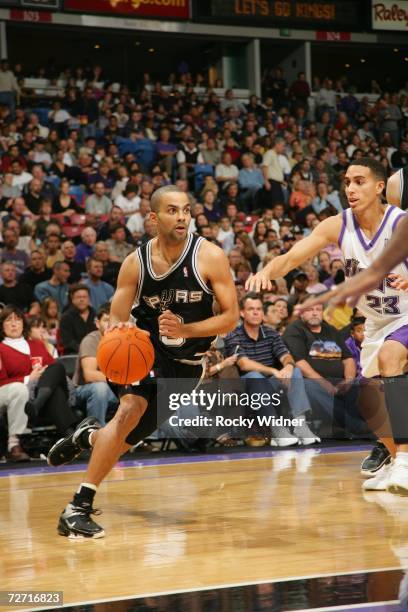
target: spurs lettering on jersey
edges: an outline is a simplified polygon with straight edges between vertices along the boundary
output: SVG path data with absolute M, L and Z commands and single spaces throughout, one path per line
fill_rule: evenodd
M 167 290 L 163 290 L 160 295 L 147 296 L 143 295 L 142 298 L 149 307 L 163 311 L 171 307 L 172 304 L 189 304 L 198 303 L 203 300 L 203 291 L 192 291 L 181 289 L 171 289 Z

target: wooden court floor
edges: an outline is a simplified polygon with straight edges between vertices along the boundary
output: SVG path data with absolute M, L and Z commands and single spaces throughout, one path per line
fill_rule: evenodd
M 58 535 L 56 529 L 58 516 L 82 478 L 82 472 L 0 476 L 0 590 L 63 590 L 65 604 L 201 589 L 218 586 L 260 583 L 295 578 L 400 568 L 408 563 L 408 499 L 385 493 L 362 493 L 359 466 L 365 452 L 346 452 L 319 454 L 314 450 L 294 451 L 277 451 L 273 456 L 115 469 L 99 490 L 95 506 L 103 508 L 103 514 L 95 519 L 106 529 L 106 539 L 73 541 Z

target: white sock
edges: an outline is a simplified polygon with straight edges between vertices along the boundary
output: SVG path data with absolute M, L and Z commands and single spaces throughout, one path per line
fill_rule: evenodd
M 19 445 L 19 441 L 18 437 L 14 435 L 10 435 L 8 438 L 8 450 L 9 452 L 13 449 L 12 448 Z
M 80 491 L 81 487 L 85 487 L 93 490 L 96 492 L 98 488 L 96 485 L 89 483 L 88 483 L 84 482 L 86 483 L 81 483 L 77 491 L 78 494 Z

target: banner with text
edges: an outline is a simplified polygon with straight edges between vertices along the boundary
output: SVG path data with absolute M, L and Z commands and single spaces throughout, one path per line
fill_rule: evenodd
M 119 16 L 138 17 L 161 18 L 169 19 L 186 20 L 190 18 L 189 0 L 64 0 L 64 10 L 79 12 L 85 14 L 106 14 Z
M 408 0 L 383 0 L 380 2 L 377 0 L 372 0 L 372 28 L 378 30 L 387 30 L 408 32 Z

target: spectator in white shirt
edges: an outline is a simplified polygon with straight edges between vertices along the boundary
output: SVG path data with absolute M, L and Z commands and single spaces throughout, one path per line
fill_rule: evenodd
M 222 188 L 226 188 L 231 182 L 238 182 L 239 171 L 236 165 L 232 164 L 232 159 L 230 153 L 224 152 L 222 156 L 222 162 L 216 166 L 215 176 L 217 183 L 221 184 Z
M 38 138 L 35 142 L 34 147 L 34 153 L 33 157 L 35 163 L 39 163 L 44 165 L 47 169 L 51 165 L 52 161 L 51 155 L 45 150 L 45 142 L 42 138 Z
M 228 254 L 234 246 L 235 240 L 235 236 L 231 225 L 231 221 L 228 216 L 223 216 L 220 220 L 220 228 L 217 234 L 216 238 L 219 243 L 224 251 Z
M 141 199 L 137 194 L 138 192 L 138 187 L 133 184 L 127 184 L 123 193 L 117 196 L 114 203 L 122 210 L 124 215 L 128 217 L 139 211 Z
M 140 239 L 144 232 L 144 223 L 146 219 L 149 215 L 151 210 L 149 200 L 143 198 L 140 203 L 139 211 L 131 215 L 128 220 L 126 225 L 135 240 Z
M 25 171 L 21 165 L 19 161 L 13 161 L 11 165 L 11 171 L 13 175 L 12 184 L 13 187 L 16 186 L 22 190 L 23 187 L 33 179 L 33 175 Z

